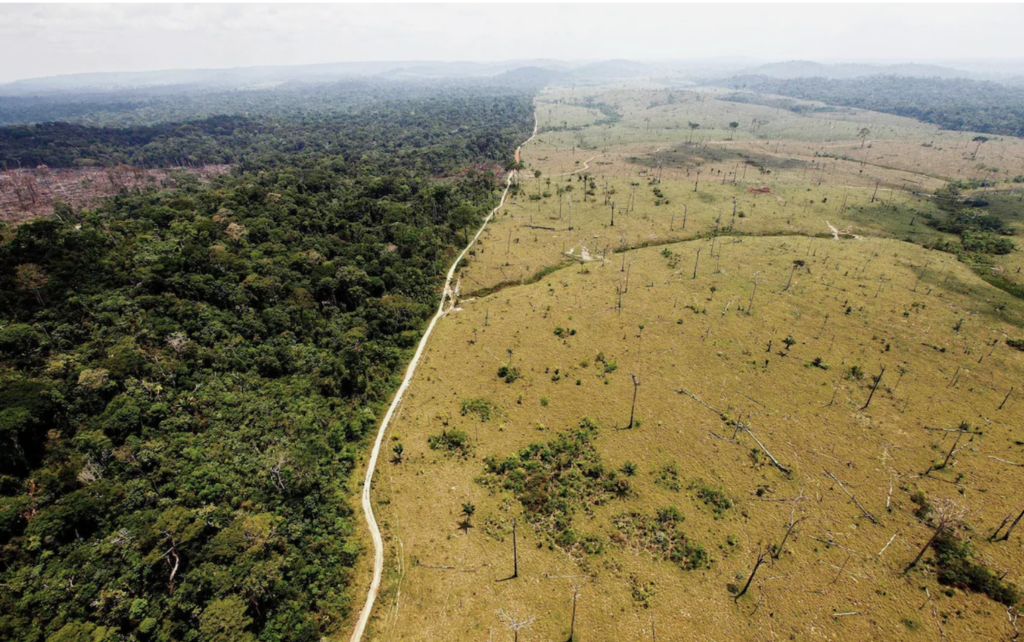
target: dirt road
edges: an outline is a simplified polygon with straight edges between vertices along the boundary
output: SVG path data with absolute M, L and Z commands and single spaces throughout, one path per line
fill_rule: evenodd
M 454 260 L 447 274 L 440 303 L 418 345 L 415 353 L 407 368 L 405 376 L 389 407 L 379 428 L 370 457 L 362 490 L 361 503 L 374 546 L 373 574 L 366 601 L 361 611 L 350 640 L 354 642 L 360 642 L 373 609 L 380 586 L 383 567 L 383 544 L 379 528 L 373 513 L 370 496 L 374 472 L 386 431 L 402 400 L 415 373 L 429 338 L 438 320 L 447 314 L 454 304 L 454 300 L 446 307 L 451 291 L 451 283 L 457 266 L 468 250 L 474 245 L 485 228 L 492 218 L 505 203 L 514 172 L 507 175 L 505 188 L 499 203 L 488 215 L 472 240 Z M 535 123 L 532 135 L 522 144 L 525 145 L 537 135 L 537 118 L 535 112 Z M 516 161 L 520 158 L 521 145 L 515 152 Z

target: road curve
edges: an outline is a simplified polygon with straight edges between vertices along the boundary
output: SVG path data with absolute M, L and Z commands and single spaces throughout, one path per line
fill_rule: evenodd
M 390 405 L 381 423 L 372 449 L 361 496 L 361 504 L 374 546 L 374 557 L 373 574 L 366 601 L 361 611 L 350 640 L 352 642 L 360 642 L 373 609 L 380 586 L 383 567 L 383 545 L 379 528 L 373 513 L 370 496 L 372 481 L 383 440 L 388 427 L 400 404 L 417 368 L 429 338 L 438 320 L 446 314 L 445 304 L 451 292 L 451 283 L 458 265 L 466 253 L 475 243 L 489 222 L 504 204 L 514 175 L 514 170 L 509 172 L 506 178 L 506 185 L 499 203 L 487 216 L 471 241 L 455 259 L 447 273 L 442 296 L 437 311 L 430 321 L 407 368 L 405 376 Z M 535 111 L 535 124 L 531 136 L 515 150 L 515 159 L 519 160 L 521 147 L 534 138 L 537 133 L 537 117 Z

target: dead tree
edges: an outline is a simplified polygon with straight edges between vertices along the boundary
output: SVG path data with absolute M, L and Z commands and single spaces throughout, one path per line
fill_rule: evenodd
M 1012 386 L 1008 392 L 1004 398 L 1004 399 L 1000 405 L 997 410 L 1002 410 L 1007 400 L 1008 400 L 1014 389 Z
M 872 388 L 868 398 L 865 404 L 860 410 L 866 410 L 870 404 L 874 394 L 884 374 L 885 370 L 885 366 L 881 366 L 881 370 L 879 375 L 874 378 L 874 384 Z
M 572 611 L 569 637 L 567 642 L 574 642 L 575 638 L 574 631 L 577 607 L 577 601 L 579 594 L 579 589 L 578 585 L 574 583 L 573 586 Z
M 752 307 L 756 290 L 758 284 L 757 277 L 760 271 L 755 272 L 753 280 L 754 284 L 753 288 L 748 304 L 747 311 L 747 315 L 752 315 Z
M 699 263 L 699 258 L 702 248 L 698 248 L 697 250 L 695 264 L 692 279 L 696 279 L 698 265 Z
M 767 553 L 763 552 L 760 552 L 757 559 L 754 567 L 744 586 L 734 597 L 734 602 L 744 595 L 748 590 L 759 568 L 765 561 L 767 557 Z
M 514 517 L 512 526 L 513 534 L 513 546 L 514 568 L 512 578 L 518 578 L 518 567 L 517 544 L 517 522 Z
M 795 519 L 795 511 L 798 503 L 803 497 L 802 489 L 800 495 L 794 499 L 793 505 L 790 516 L 789 524 L 786 532 L 780 544 L 772 551 L 771 555 L 773 559 L 779 559 L 782 553 L 789 536 L 797 525 L 810 517 L 806 516 L 799 519 Z
M 498 611 L 499 618 L 502 620 L 506 627 L 506 629 L 514 632 L 514 642 L 518 642 L 518 634 L 520 630 L 528 629 L 536 619 L 535 616 L 522 616 L 516 612 L 508 613 L 503 609 Z
M 927 551 L 942 534 L 959 526 L 965 518 L 967 512 L 965 508 L 955 500 L 946 499 L 936 502 L 933 506 L 933 511 L 936 517 L 934 524 L 934 533 L 911 563 L 905 568 L 904 573 L 908 572 L 918 564 Z
M 1011 534 L 1015 528 L 1018 524 L 1024 517 L 1024 509 L 1021 512 L 1003 535 L 1004 536 L 998 538 L 998 541 L 1008 541 Z M 1002 525 L 996 531 L 991 539 L 995 540 L 995 536 L 1002 527 Z
M 950 460 L 955 453 L 960 440 L 965 433 L 970 431 L 970 425 L 962 421 L 959 427 L 957 436 L 953 444 L 941 465 L 931 467 L 928 472 L 935 469 L 942 469 L 946 468 Z
M 634 421 L 635 405 L 636 402 L 638 389 L 640 385 L 639 379 L 635 374 L 631 373 L 630 375 L 632 379 L 634 387 L 634 393 L 632 401 L 630 421 L 629 422 L 628 429 L 632 429 L 634 425 Z

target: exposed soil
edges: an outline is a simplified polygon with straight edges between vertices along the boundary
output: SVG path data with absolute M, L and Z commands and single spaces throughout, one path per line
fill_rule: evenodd
M 215 176 L 230 171 L 230 165 L 211 165 L 195 168 L 178 168 L 144 169 L 121 165 L 107 168 L 97 167 L 52 169 L 42 166 L 32 169 L 15 169 L 0 172 L 0 222 L 17 223 L 52 215 L 54 202 L 62 201 L 76 209 L 96 204 L 100 199 L 116 194 L 123 190 L 140 190 L 146 187 L 171 188 L 176 186 L 178 181 L 175 177 L 184 173 L 197 176 L 204 182 Z

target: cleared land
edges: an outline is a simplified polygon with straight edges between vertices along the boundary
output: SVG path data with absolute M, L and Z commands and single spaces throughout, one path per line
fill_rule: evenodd
M 0 222 L 16 223 L 52 215 L 55 203 L 61 202 L 74 208 L 94 206 L 103 198 L 116 194 L 123 190 L 138 190 L 150 187 L 172 188 L 179 184 L 183 178 L 194 177 L 201 181 L 208 181 L 213 177 L 230 171 L 230 165 L 209 165 L 196 168 L 145 169 L 126 166 L 73 168 L 51 168 L 17 169 L 0 172 Z
M 386 576 L 369 638 L 387 640 L 513 639 L 506 615 L 524 623 L 519 640 L 568 638 L 576 590 L 576 639 L 1004 639 L 1013 637 L 1013 610 L 979 593 L 938 583 L 931 550 L 916 568 L 903 572 L 933 534 L 928 522 L 946 499 L 969 511 L 956 533 L 973 544 L 973 558 L 1013 588 L 1021 585 L 1023 532 L 1003 542 L 987 540 L 1004 519 L 1024 508 L 1024 435 L 1020 434 L 1024 353 L 1006 342 L 1024 338 L 1024 301 L 1005 291 L 1020 283 L 1020 250 L 961 263 L 955 255 L 922 247 L 960 239 L 924 224 L 924 216 L 942 216 L 932 194 L 950 180 L 986 177 L 996 188 L 981 189 L 1010 223 L 1021 215 L 1011 178 L 1024 170 L 1024 141 L 1006 138 L 975 144 L 970 133 L 946 132 L 907 119 L 855 110 L 803 112 L 717 100 L 715 92 L 559 89 L 546 92 L 537 104 L 542 134 L 522 151 L 521 189 L 485 232 L 460 275 L 461 300 L 438 327 L 387 440 L 403 454 L 378 469 L 373 492 L 386 543 Z M 519 576 L 512 580 L 512 520 L 517 526 Z M 770 552 L 743 596 L 736 600 L 760 554 Z M 982 279 L 1003 278 L 1001 290 Z

